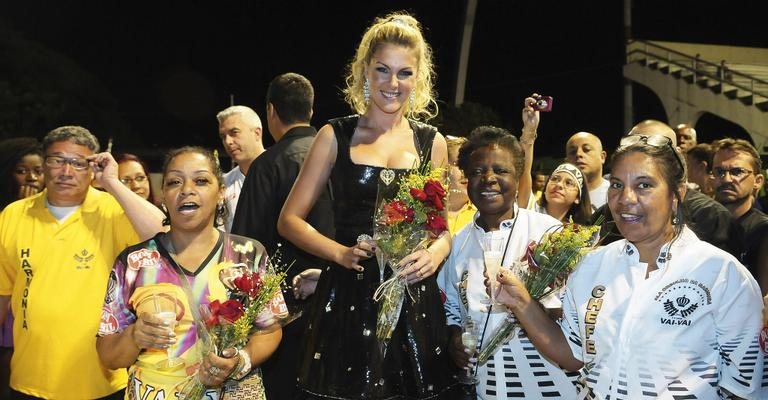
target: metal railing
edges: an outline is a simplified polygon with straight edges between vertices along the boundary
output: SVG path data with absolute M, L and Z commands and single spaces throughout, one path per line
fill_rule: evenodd
M 755 94 L 768 99 L 768 91 L 755 87 L 758 85 L 768 87 L 768 81 L 731 69 L 724 62 L 715 63 L 650 42 L 641 40 L 630 40 L 627 45 L 627 63 L 644 60 L 648 65 L 654 61 L 666 63 L 669 67 L 673 65 L 683 70 L 691 71 L 692 77 L 692 83 L 696 83 L 703 79 L 712 80 L 720 84 L 721 90 L 725 84 L 746 92 L 754 98 Z

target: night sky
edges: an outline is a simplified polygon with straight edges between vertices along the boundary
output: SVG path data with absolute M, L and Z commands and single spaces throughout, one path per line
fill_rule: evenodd
M 242 0 L 217 2 L 99 2 L 75 3 L 34 1 L 5 3 L 0 19 L 0 50 L 10 56 L 0 56 L 0 120 L 0 134 L 5 137 L 24 134 L 38 137 L 59 124 L 81 124 L 90 128 L 104 143 L 108 137 L 115 137 L 114 152 L 133 151 L 152 157 L 168 148 L 192 143 L 220 149 L 214 116 L 234 98 L 236 104 L 248 105 L 263 115 L 266 86 L 275 75 L 290 71 L 301 73 L 313 82 L 316 92 L 314 124 L 319 127 L 326 119 L 351 113 L 339 95 L 345 68 L 364 30 L 374 18 L 396 10 L 411 11 L 425 27 L 425 34 L 435 53 L 438 92 L 442 103 L 453 101 L 464 1 L 315 2 Z M 554 96 L 554 111 L 541 119 L 540 136 L 553 139 L 537 143 L 537 155 L 562 156 L 565 139 L 574 131 L 587 130 L 600 134 L 609 149 L 622 132 L 623 13 L 621 0 L 560 2 L 550 1 L 480 0 L 477 10 L 465 100 L 489 107 L 501 118 L 501 124 L 514 132 L 519 131 L 522 99 L 533 91 Z M 633 9 L 633 35 L 639 38 L 759 46 L 768 43 L 753 3 L 644 0 L 636 0 Z M 640 109 L 654 114 L 653 104 L 645 107 L 639 98 Z

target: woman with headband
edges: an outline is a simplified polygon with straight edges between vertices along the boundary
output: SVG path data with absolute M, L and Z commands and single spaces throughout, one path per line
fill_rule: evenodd
M 536 204 L 536 211 L 547 214 L 564 223 L 571 222 L 582 224 L 588 224 L 592 213 L 588 190 L 581 172 L 577 167 L 569 163 L 563 163 L 554 170 L 545 184 L 544 193 Z

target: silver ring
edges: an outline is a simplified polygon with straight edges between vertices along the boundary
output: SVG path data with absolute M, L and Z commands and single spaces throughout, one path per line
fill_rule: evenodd
M 215 366 L 211 366 L 209 369 L 209 373 L 213 376 L 217 376 L 222 370 L 221 368 Z
M 361 234 L 356 238 L 357 244 L 359 244 L 363 242 L 372 241 L 373 239 L 370 235 L 366 234 Z

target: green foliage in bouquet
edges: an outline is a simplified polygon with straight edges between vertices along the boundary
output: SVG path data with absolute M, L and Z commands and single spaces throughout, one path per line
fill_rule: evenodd
M 599 225 L 583 226 L 572 223 L 567 223 L 550 232 L 545 233 L 537 244 L 531 240 L 525 254 L 521 259 L 523 267 L 516 271 L 532 298 L 538 301 L 564 286 L 570 273 L 574 270 L 584 255 L 596 245 Z M 481 350 L 478 356 L 478 363 L 483 366 L 501 345 L 511 340 L 519 327 L 513 315 L 509 315 L 490 335 L 487 343 Z
M 393 271 L 393 276 L 381 284 L 374 294 L 374 298 L 380 305 L 377 317 L 377 337 L 382 343 L 383 353 L 386 349 L 386 344 L 391 337 L 400 315 L 403 304 L 405 293 L 410 293 L 405 277 L 399 275 L 400 269 L 397 265 L 401 259 L 416 250 L 427 246 L 430 240 L 447 230 L 447 224 L 443 214 L 445 209 L 446 191 L 442 181 L 444 173 L 442 168 L 432 168 L 431 163 L 425 163 L 419 168 L 414 169 L 407 175 L 402 177 L 397 190 L 393 197 L 380 199 L 374 218 L 374 237 L 377 247 L 382 279 L 384 264 L 389 264 Z M 380 186 L 380 197 L 383 192 Z

